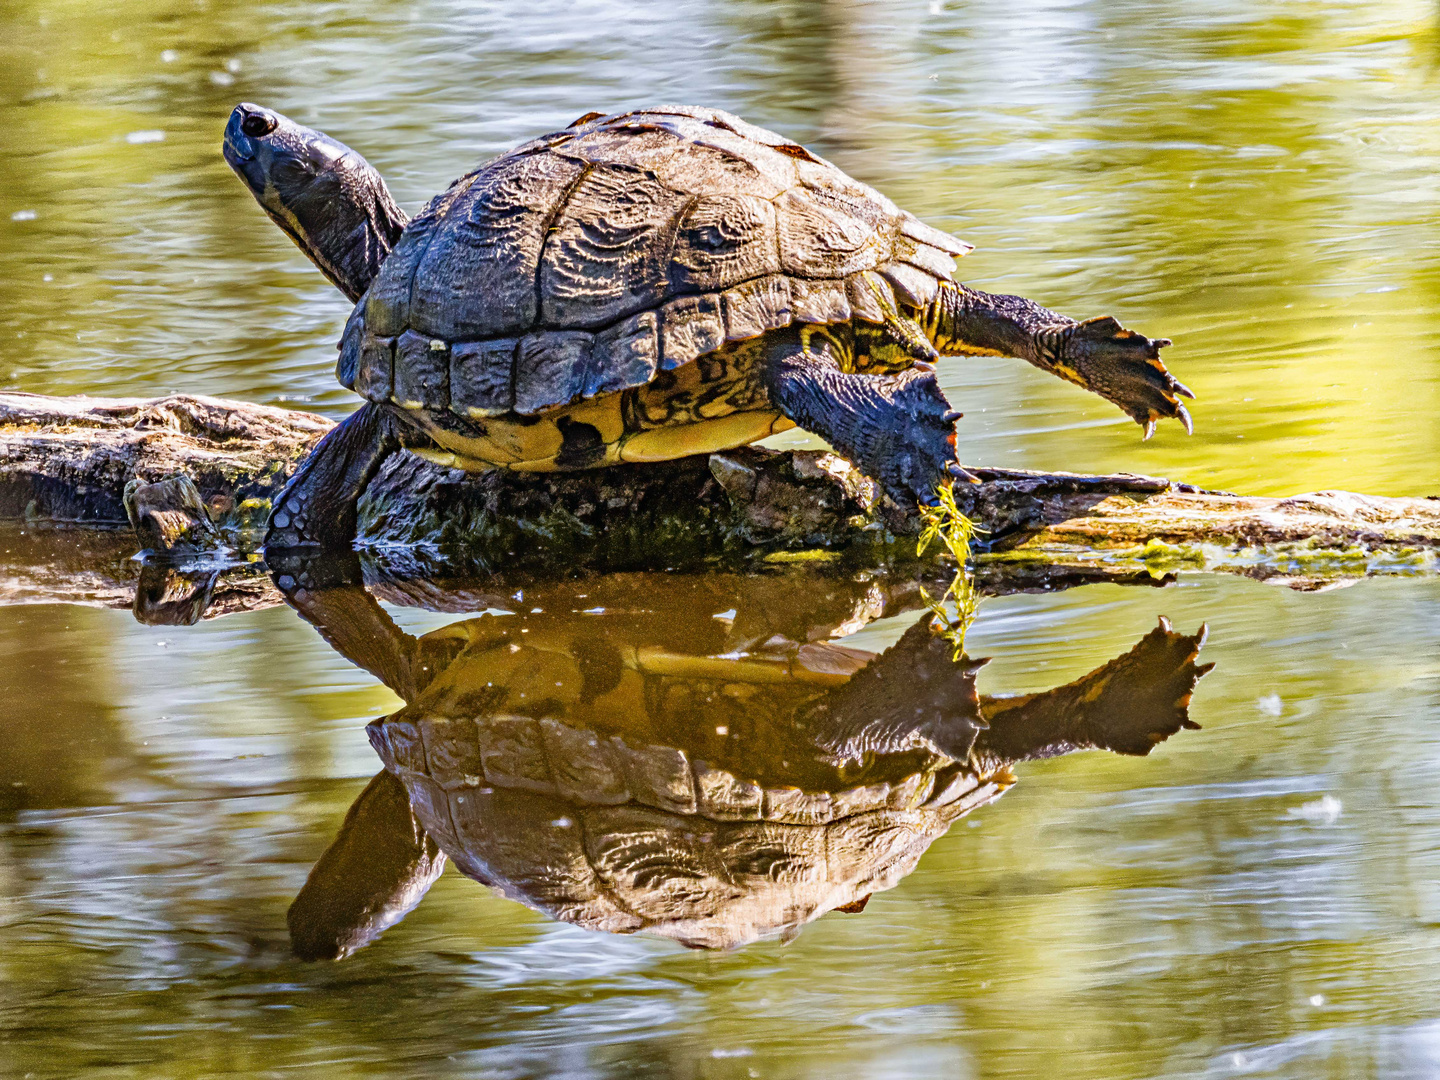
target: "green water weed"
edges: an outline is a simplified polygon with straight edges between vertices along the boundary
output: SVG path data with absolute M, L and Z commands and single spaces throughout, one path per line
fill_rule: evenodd
M 921 587 L 921 597 L 932 614 L 936 631 L 953 646 L 953 659 L 958 661 L 964 652 L 965 635 L 976 614 L 978 599 L 969 565 L 973 538 L 980 528 L 959 509 L 951 486 L 943 485 L 937 489 L 938 505 L 924 508 L 921 515 L 922 530 L 917 542 L 917 556 L 922 556 L 938 539 L 957 564 L 955 576 L 946 590 L 937 600 Z M 947 603 L 953 604 L 955 612 L 953 620 L 946 608 Z

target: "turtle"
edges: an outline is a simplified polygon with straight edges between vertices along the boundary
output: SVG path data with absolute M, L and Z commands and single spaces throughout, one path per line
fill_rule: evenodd
M 1041 693 L 1002 698 L 977 694 L 976 673 L 986 661 L 959 658 L 923 614 L 884 655 L 846 646 L 841 637 L 870 619 L 924 604 L 919 592 L 803 574 L 777 580 L 638 574 L 526 593 L 511 617 L 473 616 L 415 637 L 401 632 L 366 591 L 357 585 L 311 591 L 290 586 L 286 596 L 339 651 L 385 680 L 407 704 L 368 725 L 367 734 L 384 767 L 360 796 L 288 913 L 293 946 L 303 958 L 338 958 L 368 942 L 414 907 L 449 859 L 466 875 L 554 918 L 602 932 L 658 934 L 694 948 L 727 949 L 772 936 L 788 938 L 828 911 L 860 911 L 872 893 L 895 886 L 955 820 L 997 798 L 1014 782 L 1014 763 L 1094 746 L 1142 756 L 1190 721 L 1189 696 L 1209 666 L 1195 663 L 1206 633 L 1177 634 L 1163 618 L 1134 648 L 1071 684 Z M 428 593 L 429 605 L 452 611 L 506 600 L 449 589 Z
M 934 365 L 940 355 L 1003 355 L 1022 359 L 1114 402 L 1150 435 L 1165 417 L 1193 427 L 1181 397 L 1195 397 L 1159 359 L 1168 338 L 1149 338 L 1106 316 L 1078 322 L 1021 297 L 985 293 L 955 281 L 955 260 L 972 249 L 798 144 L 719 109 L 673 106 L 583 116 L 565 128 L 537 137 L 468 172 L 410 219 L 396 204 L 379 173 L 350 147 L 267 108 L 244 102 L 234 109 L 224 133 L 223 154 L 264 210 L 355 306 L 339 341 L 338 380 L 366 400 L 302 462 L 273 508 L 266 547 L 342 547 L 355 539 L 357 499 L 385 456 L 402 447 L 449 467 L 551 472 L 662 460 L 734 448 L 797 425 L 829 442 L 903 508 L 936 504 L 942 486 L 976 479 L 955 457 L 955 411 L 940 390 Z

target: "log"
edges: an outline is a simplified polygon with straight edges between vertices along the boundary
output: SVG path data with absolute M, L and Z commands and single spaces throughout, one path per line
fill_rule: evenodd
M 840 558 L 863 565 L 911 553 L 918 520 L 880 495 L 874 484 L 833 453 L 746 448 L 663 463 L 559 474 L 463 473 L 402 453 L 389 458 L 361 500 L 361 542 L 387 554 L 393 573 L 552 573 Z M 1010 580 L 1071 569 L 1134 574 L 1193 569 L 1235 572 L 1309 588 L 1381 573 L 1433 573 L 1440 550 L 1440 498 L 1380 498 L 1332 491 L 1281 498 L 1244 497 L 1132 473 L 1103 476 L 977 468 L 982 484 L 957 487 L 958 504 L 980 527 L 977 565 Z M 188 473 L 228 542 L 242 551 L 256 548 L 271 500 L 331 422 L 307 413 L 183 394 L 147 401 L 0 394 L 0 519 L 116 528 L 125 525 L 124 486 Z
M 295 571 L 291 560 L 279 559 L 274 574 L 261 559 L 135 560 L 133 535 L 124 531 L 29 525 L 0 525 L 0 605 L 58 603 L 130 611 L 144 624 L 179 625 L 283 605 L 284 597 L 272 578 Z M 344 577 L 362 582 L 379 598 L 395 605 L 435 611 L 464 612 L 511 607 L 517 590 L 531 598 L 531 606 L 553 607 L 581 585 L 547 575 L 515 573 L 477 578 L 456 575 L 456 566 L 441 558 L 418 563 L 411 554 L 391 549 L 355 554 L 356 567 Z M 1175 578 L 1121 566 L 1076 567 L 1026 562 L 979 567 L 975 576 L 976 591 L 984 597 L 1027 592 L 1055 592 L 1091 583 L 1163 588 Z M 950 584 L 954 568 L 935 563 L 866 568 L 864 575 L 880 580 L 888 605 L 901 596 L 907 604 L 884 615 L 919 607 L 919 588 L 939 597 Z M 806 572 L 814 567 L 767 567 L 770 573 Z M 854 575 L 852 567 L 838 566 L 833 571 Z
M 0 393 L 0 520 L 53 521 L 105 527 L 127 523 L 124 490 L 132 478 L 151 484 L 185 472 L 196 483 L 212 519 L 236 532 L 253 532 L 264 524 L 271 500 L 312 446 L 334 425 L 329 420 L 306 413 L 193 395 L 174 395 L 154 400 L 69 397 Z

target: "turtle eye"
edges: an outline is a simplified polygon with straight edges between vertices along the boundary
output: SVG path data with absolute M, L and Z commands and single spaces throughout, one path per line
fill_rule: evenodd
M 257 138 L 271 133 L 278 126 L 275 117 L 269 114 L 261 113 L 250 113 L 243 118 L 240 126 L 243 133 L 248 137 Z

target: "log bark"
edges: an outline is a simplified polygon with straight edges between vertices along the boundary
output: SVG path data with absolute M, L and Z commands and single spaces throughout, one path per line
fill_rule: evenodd
M 402 453 L 389 458 L 361 501 L 362 542 L 374 546 L 394 571 L 535 573 L 705 565 L 726 561 L 838 558 L 870 562 L 912 552 L 917 520 L 878 494 L 874 484 L 832 453 L 749 448 L 669 462 L 564 474 L 462 473 Z M 1312 588 L 1373 573 L 1434 572 L 1440 550 L 1440 500 L 1324 492 L 1285 498 L 1244 497 L 1135 474 L 1093 476 L 979 468 L 982 484 L 957 487 L 959 506 L 981 526 L 979 566 L 1010 581 L 1071 570 L 1161 574 L 1178 569 L 1226 570 Z M 0 518 L 118 528 L 125 523 L 124 488 L 132 478 L 151 483 L 181 472 L 189 474 L 228 541 L 242 550 L 256 546 L 271 500 L 331 422 L 307 413 L 187 395 L 146 401 L 3 394 L 0 398 Z
M 271 500 L 312 446 L 333 426 L 329 420 L 306 413 L 193 395 L 174 395 L 154 400 L 65 397 L 0 393 L 0 519 L 77 523 L 104 527 L 127 523 L 123 492 L 130 479 L 157 483 L 177 473 L 188 473 L 204 498 L 211 517 L 239 530 L 262 526 Z

